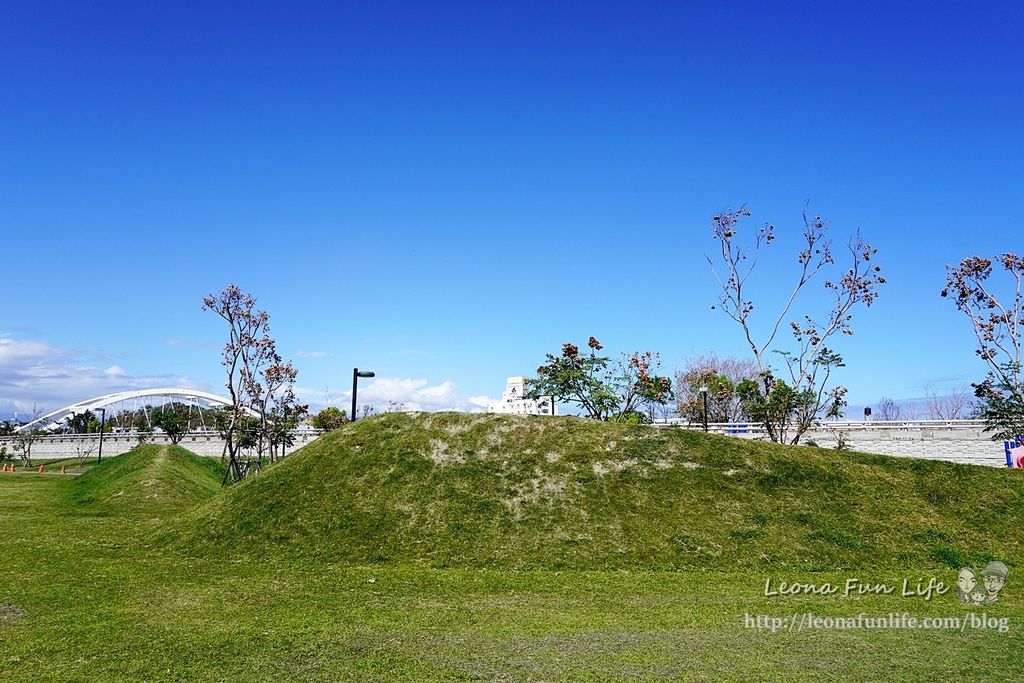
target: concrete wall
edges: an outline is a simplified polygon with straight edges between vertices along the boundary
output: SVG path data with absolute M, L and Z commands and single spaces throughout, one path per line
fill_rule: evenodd
M 850 450 L 899 457 L 911 457 L 997 467 L 1006 467 L 1004 443 L 991 440 L 991 435 L 984 432 L 984 422 L 979 420 L 927 421 L 912 422 L 844 422 L 831 424 L 828 429 L 811 430 L 802 437 L 801 445 L 813 440 L 821 448 L 836 448 L 841 434 Z M 767 439 L 759 427 L 752 425 L 710 424 L 709 432 L 750 439 Z M 703 429 L 702 425 L 670 420 L 661 422 L 660 426 L 677 425 L 692 429 Z
M 65 436 L 41 436 L 32 446 L 31 454 L 33 459 L 59 459 L 77 457 L 80 452 L 90 451 L 89 458 L 95 460 L 98 454 L 99 435 L 67 435 Z M 217 434 L 194 433 L 185 435 L 179 443 L 180 446 L 201 456 L 221 457 L 224 447 L 224 442 Z M 137 437 L 105 434 L 103 438 L 103 457 L 123 454 L 138 445 Z M 312 431 L 296 433 L 294 445 L 286 451 L 291 452 L 316 439 L 320 434 Z M 153 435 L 146 443 L 171 444 L 170 439 L 163 435 Z M 13 439 L 9 437 L 0 437 L 0 445 L 6 444 L 8 453 L 15 453 Z
M 992 442 L 990 434 L 984 434 L 981 427 L 952 429 L 895 429 L 852 431 L 844 433 L 849 449 L 857 451 L 902 457 L 911 457 L 999 467 L 1006 467 L 1005 451 L 1002 442 Z M 838 442 L 837 433 L 821 431 L 808 434 L 806 438 L 810 438 L 823 448 L 834 448 Z
M 851 450 L 901 457 L 912 457 L 988 466 L 1005 467 L 1006 462 L 1002 442 L 993 442 L 980 423 L 968 421 L 944 425 L 919 425 L 897 426 L 880 423 L 845 424 L 833 429 L 807 432 L 801 443 L 811 440 L 823 448 L 834 448 L 838 443 L 838 434 L 844 435 Z M 32 447 L 32 458 L 51 459 L 75 457 L 80 449 L 91 449 L 91 459 L 97 456 L 98 435 L 42 436 Z M 205 433 L 187 434 L 179 444 L 183 447 L 202 456 L 220 457 L 225 446 L 219 436 Z M 126 452 L 137 445 L 137 438 L 125 436 L 104 435 L 103 456 L 112 456 Z M 741 433 L 722 425 L 710 425 L 711 431 L 743 438 L 763 438 L 757 430 L 748 428 Z M 319 434 L 315 432 L 302 432 L 295 435 L 295 445 L 287 450 L 292 451 L 314 440 Z M 12 438 L 0 436 L 0 445 L 7 444 L 8 452 L 14 452 Z M 165 436 L 154 436 L 149 442 L 160 444 L 171 443 Z M 692 424 L 689 428 L 703 428 Z

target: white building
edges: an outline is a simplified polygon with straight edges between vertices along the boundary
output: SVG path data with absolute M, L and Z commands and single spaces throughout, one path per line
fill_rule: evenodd
M 495 413 L 533 415 L 557 415 L 553 397 L 542 397 L 538 399 L 526 398 L 525 378 L 521 377 L 509 377 L 501 399 L 488 405 L 488 413 Z

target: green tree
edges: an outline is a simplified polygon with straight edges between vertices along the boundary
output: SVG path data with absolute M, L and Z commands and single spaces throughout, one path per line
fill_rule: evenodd
M 793 437 L 792 432 L 805 423 L 800 420 L 807 420 L 810 412 L 822 402 L 821 396 L 815 395 L 811 388 L 797 389 L 768 372 L 762 375 L 759 381 L 748 379 L 742 381 L 737 387 L 737 393 L 740 399 L 741 409 L 745 417 L 762 425 L 773 442 L 780 443 L 796 443 L 802 431 Z M 826 404 L 825 418 L 836 418 L 842 416 L 841 408 L 844 404 L 840 398 Z M 832 391 L 846 391 L 841 386 Z
M 189 423 L 188 416 L 183 407 L 175 403 L 163 407 L 159 410 L 153 412 L 151 420 L 152 426 L 161 429 L 170 439 L 173 444 L 178 444 L 183 437 L 189 430 Z
M 1024 395 L 1019 387 L 1014 385 L 1010 379 L 1020 373 L 1020 368 L 1007 363 L 1010 367 L 1003 368 L 1000 378 L 990 376 L 975 386 L 976 396 L 981 399 L 980 413 L 986 422 L 986 431 L 992 431 L 994 440 L 1011 440 L 1018 436 L 1024 435 Z
M 557 400 L 578 405 L 590 419 L 621 421 L 628 415 L 635 413 L 642 404 L 666 404 L 672 397 L 671 379 L 652 374 L 660 364 L 657 354 L 649 351 L 626 354 L 614 365 L 610 364 L 610 358 L 596 354 L 604 348 L 594 336 L 588 339 L 589 354 L 581 354 L 578 347 L 570 343 L 563 344 L 561 357 L 547 354 L 547 363 L 537 368 L 538 379 L 528 381 L 530 388 L 528 395 L 533 398 L 552 396 Z
M 773 442 L 785 443 L 792 416 L 799 406 L 807 402 L 807 396 L 795 390 L 783 380 L 778 380 L 770 376 L 763 377 L 763 383 L 752 380 L 743 380 L 737 389 L 743 405 L 744 414 L 750 419 L 759 423 L 764 427 Z
M 80 413 L 73 413 L 64 420 L 69 432 L 76 434 L 99 434 L 101 427 L 101 423 L 92 412 L 87 410 Z M 111 427 L 109 424 L 103 427 L 105 432 L 109 432 Z
M 552 395 L 557 400 L 579 406 L 590 419 L 602 419 L 614 407 L 612 387 L 605 381 L 610 358 L 596 355 L 603 348 L 596 338 L 590 337 L 588 343 L 589 355 L 580 354 L 579 347 L 570 343 L 563 344 L 561 357 L 546 353 L 547 363 L 537 368 L 537 379 L 529 381 L 530 390 L 528 395 L 533 398 Z
M 348 420 L 346 411 L 333 406 L 328 406 L 317 413 L 313 420 L 313 424 L 314 428 L 327 432 L 340 428 Z
M 707 401 L 708 421 L 712 423 L 732 423 L 745 419 L 737 387 L 743 380 L 758 378 L 760 369 L 754 359 L 739 360 L 733 357 L 721 358 L 713 352 L 706 354 L 693 356 L 687 359 L 684 368 L 675 372 L 676 409 L 678 414 L 692 423 L 703 422 L 704 400 L 699 389 L 707 387 Z
M 712 217 L 713 235 L 718 242 L 725 271 L 724 278 L 715 271 L 715 261 L 708 259 L 722 292 L 716 305 L 739 325 L 758 365 L 760 381 L 753 383 L 761 397 L 760 404 L 748 385 L 744 411 L 764 416 L 764 426 L 773 440 L 798 443 L 802 435 L 820 418 L 836 415 L 845 402 L 846 389 L 840 386 L 829 388 L 828 383 L 832 369 L 843 366 L 841 357 L 825 344 L 834 335 L 851 335 L 851 311 L 858 303 L 870 307 L 877 297 L 877 286 L 885 283 L 880 267 L 871 261 L 877 252 L 857 234 L 849 243 L 850 267 L 836 279 L 826 279 L 823 284 L 831 302 L 822 315 L 804 315 L 802 322 L 788 322 L 796 350 L 773 349 L 779 331 L 803 288 L 820 273 L 835 266 L 830 242 L 827 238 L 829 223 L 817 215 L 810 217 L 803 211 L 803 243 L 798 253 L 795 281 L 779 312 L 760 335 L 755 331 L 752 316 L 755 307 L 749 293 L 752 287 L 748 281 L 758 262 L 762 246 L 768 246 L 775 238 L 774 226 L 767 224 L 755 231 L 752 250 L 737 240 L 739 221 L 751 215 L 745 206 L 735 211 L 729 209 Z M 767 354 L 772 351 L 780 353 L 788 381 L 780 384 Z M 781 430 L 781 417 L 776 411 L 789 407 L 788 419 L 793 425 Z M 771 394 L 777 386 L 778 395 L 774 401 Z
M 142 424 L 135 429 L 137 443 L 141 446 L 147 442 L 152 437 L 153 429 L 149 424 Z
M 84 434 L 89 433 L 89 425 L 95 419 L 91 411 L 86 410 L 80 413 L 74 413 L 64 419 L 68 430 L 72 433 L 79 434 Z
M 261 422 L 257 417 L 248 416 L 239 421 L 236 426 L 235 436 L 238 449 L 254 450 L 259 447 L 261 436 Z
M 641 405 L 651 408 L 669 403 L 673 398 L 672 383 L 670 378 L 653 374 L 660 366 L 659 353 L 648 351 L 643 352 L 635 351 L 631 354 L 622 354 L 613 371 L 610 384 L 614 399 L 614 407 L 605 418 L 617 422 L 634 421 L 638 415 L 642 421 L 646 414 L 639 410 Z
M 302 420 L 308 413 L 308 406 L 284 403 L 273 407 L 268 416 L 266 423 L 266 432 L 272 455 L 272 460 L 284 455 L 284 448 L 291 447 L 294 443 L 293 430 L 297 428 Z

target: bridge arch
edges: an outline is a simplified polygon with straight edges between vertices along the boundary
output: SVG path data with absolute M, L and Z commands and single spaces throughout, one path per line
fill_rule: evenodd
M 126 411 L 128 403 L 132 405 L 131 411 L 145 410 L 164 406 L 170 403 L 183 403 L 191 408 L 206 409 L 230 407 L 231 403 L 228 399 L 208 392 L 188 389 L 172 388 L 156 388 L 132 391 L 118 392 L 85 400 L 65 407 L 42 416 L 17 428 L 14 432 L 25 432 L 37 429 L 59 429 L 73 414 L 121 405 Z M 151 399 L 160 398 L 161 402 L 157 405 Z M 107 416 L 112 416 L 109 410 Z

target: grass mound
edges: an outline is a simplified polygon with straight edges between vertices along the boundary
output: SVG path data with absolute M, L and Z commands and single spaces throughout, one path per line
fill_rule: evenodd
M 603 423 L 579 419 L 437 413 L 381 415 L 328 434 L 268 470 L 177 519 L 158 541 L 195 554 L 311 557 L 359 565 L 382 563 L 406 566 L 577 569 L 829 569 L 867 567 L 957 567 L 998 558 L 1011 564 L 1024 548 L 1024 472 L 762 443 L 683 430 Z
M 220 490 L 222 470 L 219 462 L 214 459 L 200 457 L 178 446 L 142 445 L 122 455 L 105 459 L 76 478 L 71 495 L 72 504 L 105 513 L 130 512 L 175 512 L 192 507 L 208 499 Z

